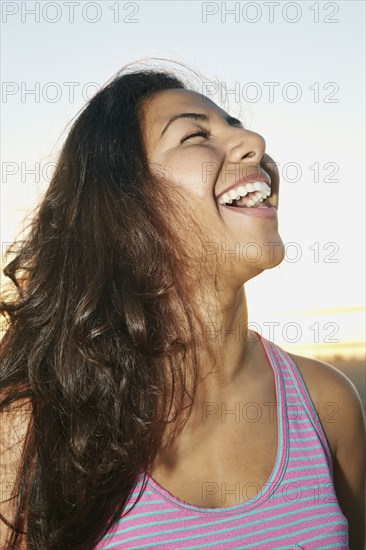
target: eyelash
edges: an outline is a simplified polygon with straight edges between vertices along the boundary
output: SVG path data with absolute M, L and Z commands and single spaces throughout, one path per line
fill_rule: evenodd
M 199 131 L 197 131 L 187 136 L 181 140 L 181 144 L 182 143 L 188 139 L 192 137 L 198 136 L 202 136 L 208 138 L 209 134 L 207 131 L 201 130 Z

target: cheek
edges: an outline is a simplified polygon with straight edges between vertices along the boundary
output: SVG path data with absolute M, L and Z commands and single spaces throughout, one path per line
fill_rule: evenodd
M 193 147 L 183 155 L 177 155 L 166 162 L 166 168 L 169 172 L 172 183 L 178 185 L 198 199 L 206 199 L 212 195 L 217 173 L 217 163 L 213 159 L 213 155 L 208 151 L 203 151 Z

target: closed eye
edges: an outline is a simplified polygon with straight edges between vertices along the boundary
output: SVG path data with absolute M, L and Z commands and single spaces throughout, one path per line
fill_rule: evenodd
M 201 131 L 197 131 L 181 139 L 180 143 L 182 143 L 191 138 L 197 136 L 202 136 L 207 138 L 209 137 L 209 133 L 208 132 L 204 130 L 199 130 Z

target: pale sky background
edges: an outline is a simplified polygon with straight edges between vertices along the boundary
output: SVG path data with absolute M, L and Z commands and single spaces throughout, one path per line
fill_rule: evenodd
M 101 2 L 74 2 L 74 22 L 64 2 L 7 2 L 2 3 L 1 74 L 2 86 L 1 161 L 2 165 L 1 204 L 1 238 L 3 250 L 21 228 L 22 217 L 34 207 L 48 183 L 47 163 L 54 162 L 66 136 L 64 129 L 89 97 L 125 64 L 147 56 L 170 58 L 182 62 L 232 90 L 236 85 L 244 96 L 239 105 L 231 93 L 229 103 L 220 104 L 224 109 L 243 120 L 245 125 L 265 137 L 269 154 L 279 163 L 281 178 L 279 213 L 280 234 L 284 243 L 297 243 L 288 249 L 288 258 L 279 266 L 262 274 L 246 284 L 251 327 L 287 349 L 304 355 L 340 353 L 356 356 L 364 353 L 365 325 L 365 109 L 365 5 L 363 1 L 321 2 L 201 2 L 197 1 Z M 296 103 L 283 99 L 286 86 L 291 100 L 296 89 L 288 83 L 295 83 L 301 96 Z M 21 173 L 35 168 L 38 161 L 45 177 Z M 298 179 L 293 168 L 286 171 L 281 168 L 295 163 L 302 169 Z M 228 10 L 240 7 L 237 17 L 223 12 L 224 5 Z M 269 96 L 269 82 L 276 83 L 273 102 Z M 70 101 L 68 82 L 78 82 Z M 262 95 L 254 102 L 255 87 L 246 85 L 254 82 Z M 37 97 L 24 93 L 39 86 Z M 314 166 L 319 166 L 319 182 L 314 179 Z M 28 11 L 39 11 L 39 23 Z M 279 323 L 271 334 L 267 323 Z M 290 261 L 297 252 L 302 255 L 297 262 Z M 270 21 L 270 4 L 274 12 L 274 20 Z M 56 83 L 59 97 L 55 102 L 56 88 L 50 82 Z

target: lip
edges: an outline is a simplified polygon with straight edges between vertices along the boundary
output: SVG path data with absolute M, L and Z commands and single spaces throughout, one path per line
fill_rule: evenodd
M 219 205 L 223 208 L 226 208 L 232 211 L 235 211 L 242 214 L 262 218 L 277 218 L 277 209 L 272 206 L 267 207 L 269 208 L 247 207 L 243 207 L 241 208 L 237 207 L 233 207 L 225 205 Z
M 232 189 L 242 184 L 258 182 L 262 182 L 267 183 L 271 188 L 271 179 L 267 173 L 261 168 L 260 169 L 245 176 L 238 180 L 221 192 L 215 197 L 217 201 L 222 195 L 223 195 Z

